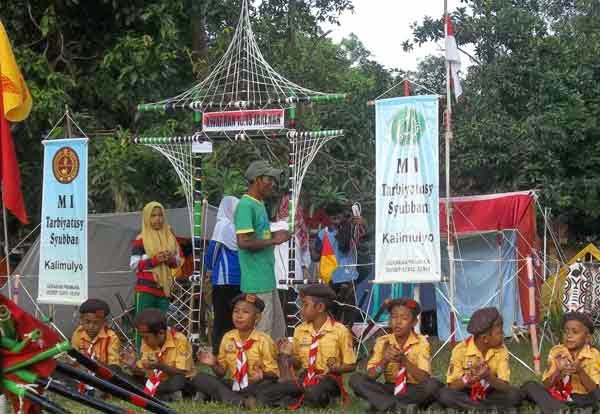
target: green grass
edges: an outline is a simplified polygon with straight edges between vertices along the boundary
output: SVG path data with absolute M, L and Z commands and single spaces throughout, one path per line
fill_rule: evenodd
M 233 414 L 241 412 L 240 408 L 218 403 L 201 403 L 190 401 L 182 401 L 169 405 L 181 414 L 206 414 L 210 413 L 227 414 Z M 366 414 L 365 406 L 359 399 L 353 396 L 351 404 L 343 407 L 337 405 L 323 410 L 303 409 L 295 411 L 299 414 L 315 412 L 325 414 L 329 413 Z M 511 382 L 516 385 L 520 385 L 526 381 L 538 379 L 536 375 L 513 358 L 511 358 Z M 442 381 L 444 380 L 451 350 L 446 346 L 436 357 L 432 362 L 432 375 Z M 521 343 L 507 342 L 508 349 L 526 363 L 532 366 L 532 357 L 531 346 L 529 342 L 521 341 Z M 92 410 L 77 404 L 62 400 L 65 407 L 74 414 L 87 414 Z M 256 411 L 264 414 L 271 413 L 283 413 L 288 411 L 283 409 L 261 408 Z M 440 343 L 432 339 L 432 356 L 439 349 Z M 420 413 L 448 412 L 445 410 L 432 409 L 420 411 Z M 544 346 L 541 360 L 545 362 L 549 346 Z M 534 407 L 525 408 L 519 409 L 519 412 L 535 412 Z M 132 407 L 128 405 L 128 408 L 140 411 Z M 127 406 L 125 404 L 117 403 L 117 405 Z M 115 403 L 114 398 L 111 403 Z

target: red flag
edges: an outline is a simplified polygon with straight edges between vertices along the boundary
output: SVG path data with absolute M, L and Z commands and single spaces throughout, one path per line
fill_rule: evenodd
M 6 306 L 10 312 L 16 330 L 17 340 L 21 340 L 28 334 L 38 328 L 41 332 L 41 337 L 36 341 L 29 342 L 20 352 L 12 352 L 4 348 L 0 348 L 0 365 L 3 369 L 19 362 L 27 360 L 41 352 L 50 348 L 57 344 L 60 338 L 56 332 L 52 329 L 21 309 L 13 302 L 0 293 L 0 305 Z M 41 361 L 26 368 L 41 377 L 49 377 L 55 369 L 56 365 L 54 357 Z M 13 394 L 6 393 L 11 398 L 14 412 L 18 412 L 18 404 L 19 400 Z M 22 383 L 24 382 L 12 374 L 5 374 L 6 378 L 17 383 Z M 24 400 L 23 412 L 28 413 L 31 404 Z
M 20 173 L 17 159 L 9 123 L 5 116 L 3 95 L 4 96 L 2 83 L 0 80 L 0 178 L 2 182 L 2 201 L 7 209 L 14 215 L 24 224 L 29 223 L 21 190 L 21 184 Z
M 450 67 L 451 78 L 455 96 L 458 99 L 462 94 L 462 89 L 459 74 L 461 68 L 460 55 L 454 34 L 454 30 L 451 17 L 447 14 L 446 19 L 446 59 Z

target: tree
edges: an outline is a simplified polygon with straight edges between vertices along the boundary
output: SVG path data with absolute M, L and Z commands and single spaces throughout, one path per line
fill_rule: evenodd
M 596 28 L 600 22 L 600 4 L 592 0 L 502 1 L 469 0 L 467 8 L 458 9 L 455 16 L 458 44 L 473 43 L 478 64 L 471 67 L 466 75 L 464 100 L 457 105 L 455 115 L 455 141 L 452 151 L 453 186 L 461 193 L 482 193 L 539 188 L 544 203 L 571 218 L 573 225 L 588 218 L 600 218 L 600 191 L 596 175 L 599 167 L 600 155 L 598 143 L 600 106 L 598 102 L 600 72 L 596 57 L 600 48 L 600 36 Z M 441 19 L 426 18 L 421 24 L 414 25 L 413 39 L 405 43 L 405 47 L 431 40 L 440 40 L 443 36 Z

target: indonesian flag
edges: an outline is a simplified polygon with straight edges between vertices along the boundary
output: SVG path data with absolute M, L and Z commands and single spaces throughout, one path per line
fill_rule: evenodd
M 333 272 L 335 271 L 338 266 L 336 257 L 329 239 L 329 234 L 326 229 L 323 236 L 323 239 L 319 269 L 320 276 L 324 283 L 329 283 L 332 277 Z
M 1 21 L 0 23 L 0 178 L 2 182 L 2 188 L 3 202 L 6 208 L 20 220 L 23 224 L 27 224 L 28 220 L 21 190 L 19 167 L 12 137 L 9 121 L 16 122 L 24 120 L 29 114 L 32 106 L 32 99 L 13 54 L 10 42 Z
M 451 18 L 448 14 L 446 17 L 446 60 L 449 65 L 452 82 L 455 98 L 458 99 L 462 94 L 462 89 L 459 76 L 461 65 L 459 52 L 454 34 L 454 30 Z

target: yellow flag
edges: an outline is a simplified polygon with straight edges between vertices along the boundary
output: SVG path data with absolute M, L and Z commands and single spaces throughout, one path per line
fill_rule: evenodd
M 335 270 L 337 269 L 338 265 L 334 250 L 329 239 L 329 235 L 327 230 L 325 230 L 323 238 L 323 242 L 320 261 L 319 266 L 319 271 L 321 279 L 326 283 L 329 283 Z
M 0 20 L 0 67 L 1 95 L 3 95 L 4 109 L 6 119 L 12 122 L 18 122 L 23 120 L 28 117 L 32 107 L 32 98 L 15 59 L 6 31 Z

